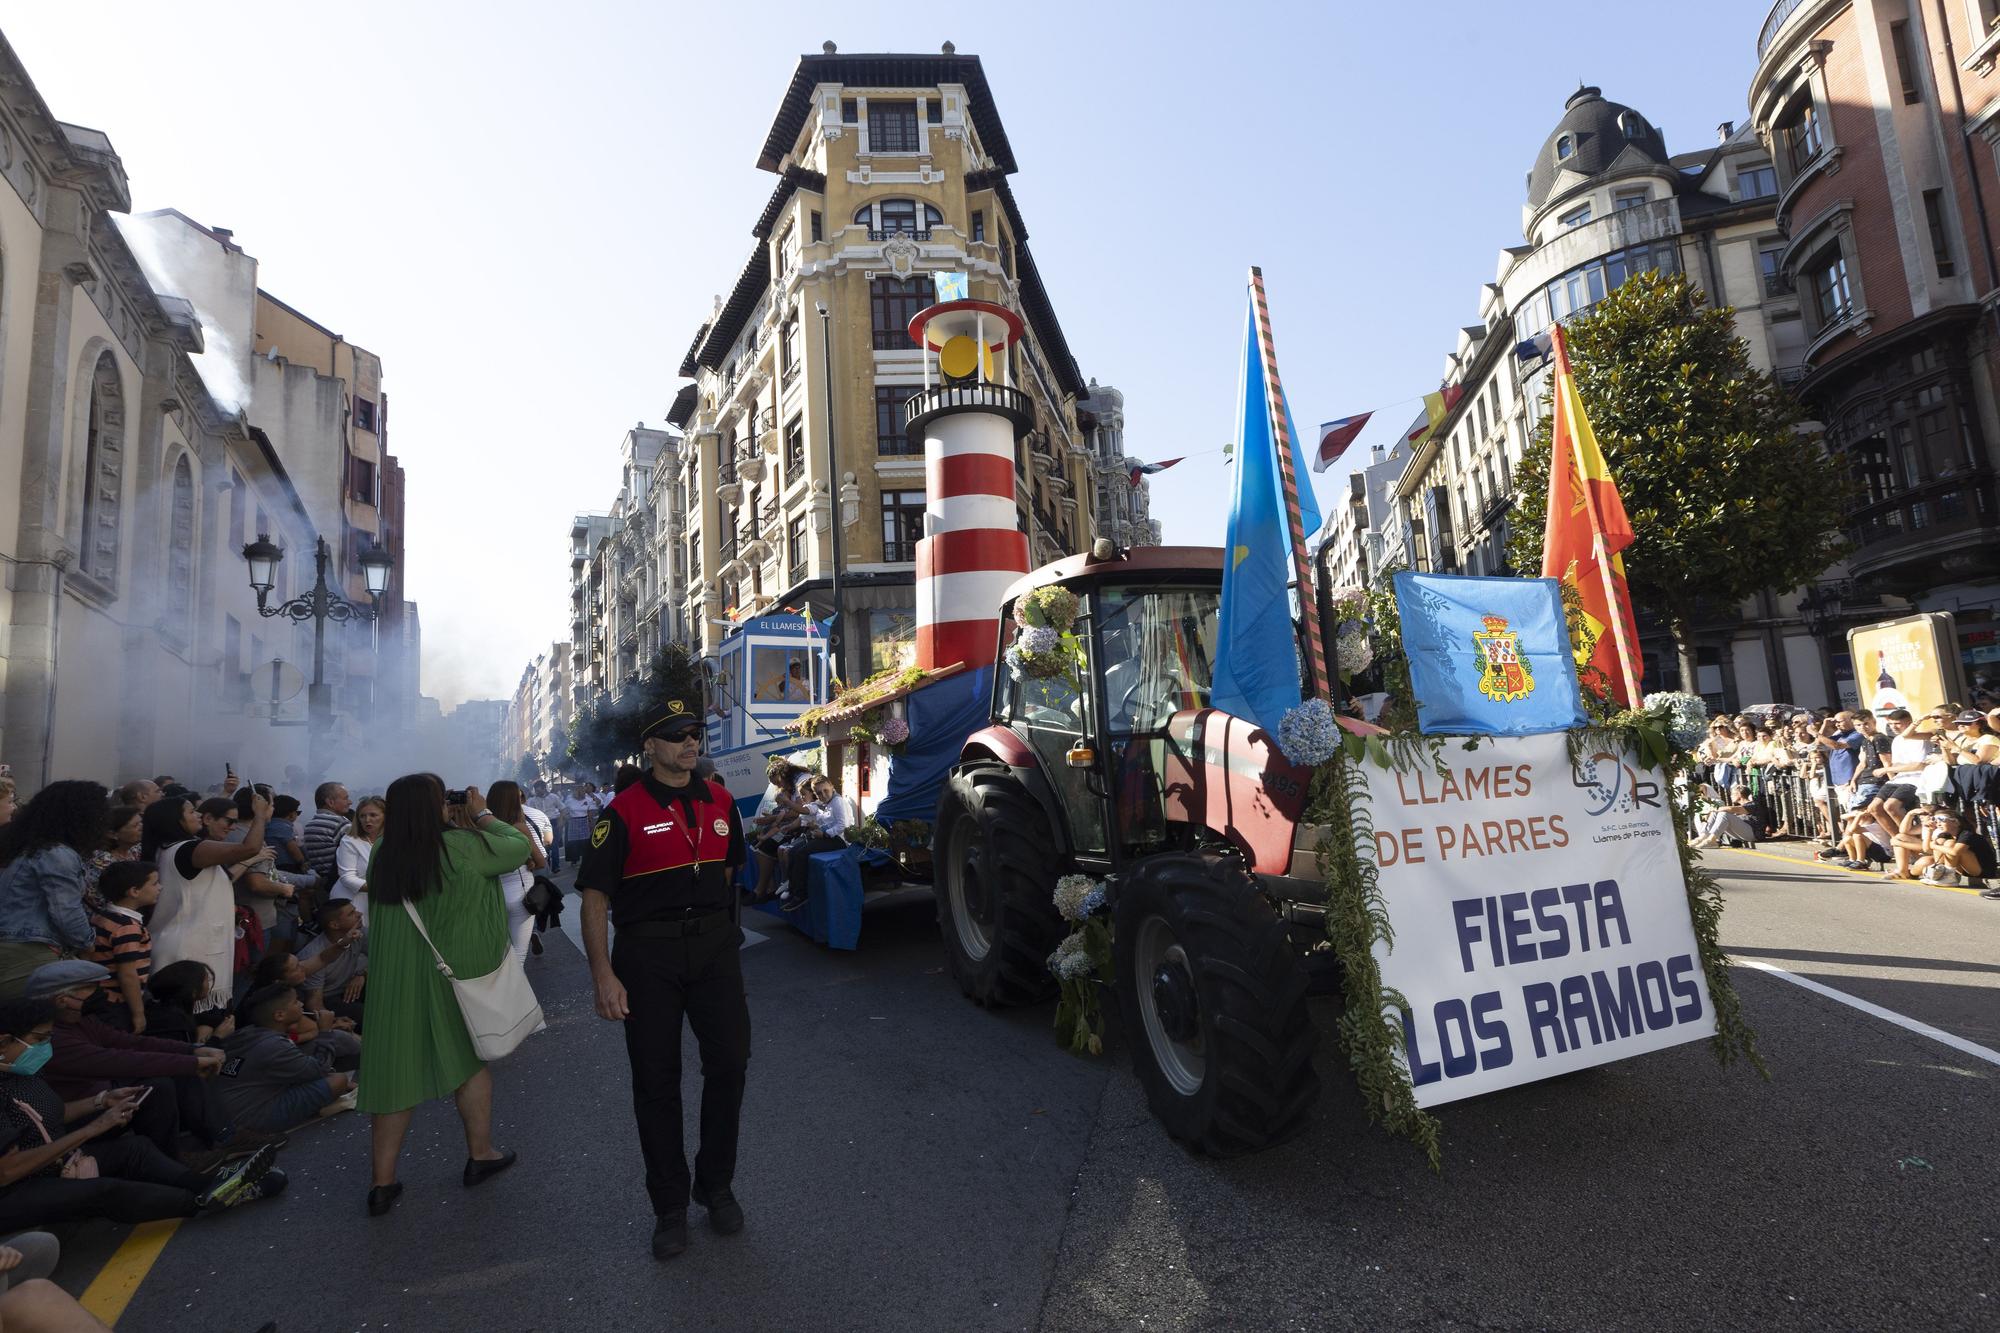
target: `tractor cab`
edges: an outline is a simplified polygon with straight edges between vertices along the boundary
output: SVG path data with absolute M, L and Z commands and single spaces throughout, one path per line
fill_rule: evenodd
M 1004 611 L 1035 588 L 1059 582 L 1080 599 L 1073 631 L 1084 651 L 1084 668 L 1075 676 L 1040 677 L 997 671 L 990 730 L 972 738 L 968 754 L 1003 730 L 1028 748 L 1045 785 L 1046 815 L 1062 829 L 1063 848 L 1080 867 L 1101 873 L 1166 848 L 1188 834 L 1170 815 L 1170 774 L 1186 770 L 1173 739 L 1175 717 L 1208 707 L 1222 582 L 1219 548 L 1142 548 L 1109 559 L 1075 556 L 1025 577 L 1010 590 Z

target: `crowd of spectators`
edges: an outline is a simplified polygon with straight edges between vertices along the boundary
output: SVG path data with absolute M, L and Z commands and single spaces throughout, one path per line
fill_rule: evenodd
M 202 791 L 166 775 L 132 780 L 112 791 L 93 781 L 62 780 L 25 794 L 0 764 L 0 1328 L 56 1311 L 48 1327 L 102 1328 L 45 1278 L 56 1265 L 60 1243 L 44 1230 L 96 1219 L 122 1223 L 203 1215 L 272 1197 L 287 1186 L 276 1157 L 301 1125 L 354 1108 L 364 1058 L 370 861 L 385 820 L 382 797 L 356 797 L 338 781 L 297 794 L 241 783 L 233 773 Z M 523 955 L 541 953 L 540 933 L 561 905 L 533 907 L 536 873 L 579 851 L 610 795 L 584 785 L 566 793 L 494 783 L 497 813 L 533 844 L 530 866 L 502 882 L 514 944 Z M 464 809 L 447 818 L 469 828 Z
M 1824 715 L 1783 707 L 1715 717 L 1697 753 L 1697 789 L 1705 799 L 1698 813 L 1694 845 L 1708 848 L 1725 842 L 1752 847 L 1760 840 L 1803 839 L 1826 844 L 1816 856 L 1852 869 L 1876 868 L 1892 878 L 1971 888 L 2000 901 L 2000 863 L 1996 863 L 1995 841 L 2000 838 L 2000 696 L 1982 692 L 1972 706 L 1950 703 L 1924 711 L 1847 709 Z

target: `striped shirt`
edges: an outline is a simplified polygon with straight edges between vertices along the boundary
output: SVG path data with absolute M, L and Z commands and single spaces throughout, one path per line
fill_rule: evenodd
M 329 882 L 339 874 L 336 862 L 339 843 L 347 831 L 348 819 L 328 809 L 318 809 L 300 832 L 301 848 L 311 869 L 320 875 L 323 882 Z
M 117 970 L 123 965 L 136 963 L 138 980 L 142 989 L 150 973 L 152 944 L 150 934 L 139 915 L 129 909 L 108 904 L 103 911 L 92 915 L 91 919 L 97 941 L 88 958 L 112 970 L 112 974 L 99 983 L 113 1002 L 123 1004 L 125 1000 Z

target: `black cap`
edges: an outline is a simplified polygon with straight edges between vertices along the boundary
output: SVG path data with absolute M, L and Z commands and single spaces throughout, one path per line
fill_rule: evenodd
M 639 736 L 641 742 L 688 725 L 699 725 L 700 720 L 680 699 L 668 700 L 663 713 L 642 727 Z

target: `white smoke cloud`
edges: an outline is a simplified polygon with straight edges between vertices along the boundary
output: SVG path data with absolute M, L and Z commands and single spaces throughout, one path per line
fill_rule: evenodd
M 193 306 L 202 327 L 205 350 L 189 358 L 212 397 L 226 414 L 235 415 L 249 408 L 252 390 L 246 371 L 249 349 L 230 333 L 219 312 L 207 307 L 207 302 L 176 279 L 173 267 L 154 234 L 145 224 L 118 217 L 119 230 L 152 287 L 157 292 L 187 300 Z

